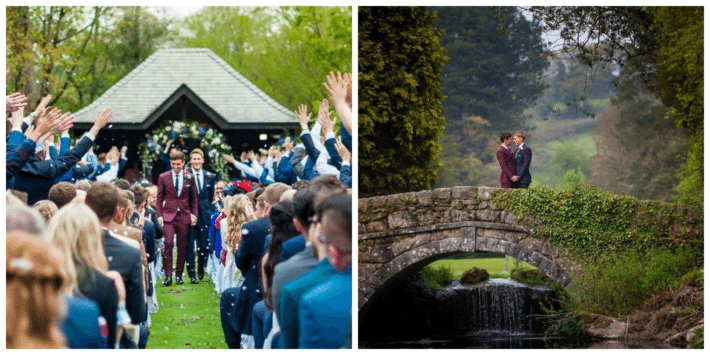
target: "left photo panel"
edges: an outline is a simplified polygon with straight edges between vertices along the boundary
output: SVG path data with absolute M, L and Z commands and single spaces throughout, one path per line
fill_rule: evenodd
M 353 289 L 352 224 L 353 127 L 357 121 L 352 112 L 353 70 L 353 7 L 134 7 L 91 7 L 6 7 L 6 341 L 7 349 L 241 349 L 352 348 Z

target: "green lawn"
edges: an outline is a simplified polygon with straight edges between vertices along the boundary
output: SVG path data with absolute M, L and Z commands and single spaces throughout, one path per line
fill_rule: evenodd
M 158 279 L 156 289 L 159 306 L 158 312 L 151 315 L 152 320 L 151 333 L 148 340 L 147 349 L 227 349 L 221 326 L 219 308 L 220 297 L 215 291 L 211 279 L 207 276 L 197 285 L 189 285 L 189 278 L 185 275 L 183 279 L 184 285 L 173 285 L 165 288 L 162 284 L 162 279 Z
M 460 278 L 463 272 L 468 270 L 475 266 L 481 268 L 486 269 L 492 278 L 509 278 L 510 272 L 515 268 L 514 259 L 511 257 L 508 262 L 508 271 L 505 271 L 505 258 L 482 258 L 460 259 L 441 259 L 429 265 L 434 268 L 441 266 L 448 266 L 451 270 L 455 278 Z M 535 267 L 525 262 L 521 262 L 521 269 L 535 269 Z

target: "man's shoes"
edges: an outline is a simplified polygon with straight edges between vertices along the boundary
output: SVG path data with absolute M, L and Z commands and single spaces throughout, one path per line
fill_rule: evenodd
M 166 287 L 171 285 L 172 283 L 172 278 L 170 277 L 166 277 L 164 281 L 163 280 L 163 285 L 166 286 Z
M 192 277 L 190 280 L 190 283 L 193 284 L 199 284 L 199 282 L 196 278 Z
M 184 283 L 182 279 L 182 277 L 176 277 L 176 285 L 183 285 Z
M 200 272 L 198 270 L 198 278 L 200 281 L 203 280 L 204 276 L 204 271 Z

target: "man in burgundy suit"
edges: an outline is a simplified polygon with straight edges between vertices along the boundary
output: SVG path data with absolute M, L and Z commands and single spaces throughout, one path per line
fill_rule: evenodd
M 507 132 L 501 133 L 501 146 L 497 152 L 497 157 L 501 170 L 500 179 L 499 179 L 502 188 L 513 188 L 515 183 L 512 179 L 516 174 L 516 165 L 514 157 L 512 153 L 508 148 L 512 141 L 512 135 Z
M 170 286 L 172 282 L 173 242 L 173 236 L 177 235 L 177 244 L 178 252 L 176 270 L 176 284 L 183 284 L 182 278 L 186 257 L 187 239 L 190 226 L 195 226 L 197 221 L 198 207 L 198 201 L 194 177 L 183 170 L 185 154 L 179 151 L 173 151 L 170 156 L 171 170 L 160 175 L 158 181 L 158 191 L 156 203 L 158 222 L 163 227 L 165 237 L 164 264 L 166 275 L 163 285 Z

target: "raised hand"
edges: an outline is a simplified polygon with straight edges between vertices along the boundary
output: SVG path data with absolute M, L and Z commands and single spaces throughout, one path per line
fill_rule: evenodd
M 6 96 L 6 112 L 13 112 L 22 107 L 28 106 L 27 105 L 28 98 L 24 94 L 17 92 L 10 95 Z
M 323 85 L 329 93 L 330 100 L 339 116 L 344 127 L 352 135 L 352 110 L 346 100 L 348 96 L 348 91 L 352 89 L 352 77 L 346 73 L 345 77 L 338 71 L 337 76 L 332 72 L 326 77 L 326 81 Z
M 312 115 L 307 112 L 307 106 L 305 105 L 299 105 L 298 110 L 299 111 L 294 111 L 294 114 L 295 112 L 299 120 L 300 125 L 302 130 L 308 130 L 308 123 L 310 122 Z
M 256 156 L 254 152 L 251 150 L 247 153 L 247 157 L 251 162 L 252 160 L 252 162 L 256 160 Z
M 293 143 L 294 143 L 291 137 L 286 137 L 283 145 L 286 152 L 290 152 L 293 148 Z
M 49 134 L 52 135 L 59 134 L 65 131 L 67 131 L 72 127 L 75 120 L 75 116 L 70 112 L 67 112 L 54 120 L 56 124 L 50 131 Z
M 337 72 L 337 76 L 331 71 L 326 77 L 326 82 L 323 83 L 323 85 L 328 92 L 330 98 L 334 105 L 338 103 L 344 102 L 347 94 L 348 80 L 343 78 L 343 75 L 339 72 Z
M 261 155 L 264 156 L 266 156 L 270 153 L 266 150 L 261 148 L 258 150 Z
M 107 108 L 102 112 L 101 113 L 97 112 L 94 119 L 94 124 L 100 128 L 103 128 L 109 121 L 112 117 L 113 111 L 111 108 Z
M 329 119 L 333 112 L 329 111 L 329 103 L 327 99 L 325 99 L 321 102 L 318 114 L 318 122 L 320 122 L 323 128 L 324 133 L 333 132 L 336 121 L 337 118 Z
M 242 162 L 246 160 L 247 158 L 247 152 L 245 151 L 243 151 L 240 156 L 240 162 Z
M 51 95 L 46 95 L 40 102 L 36 108 L 34 112 L 35 116 L 38 117 L 42 115 L 46 109 L 51 99 Z
M 236 160 L 235 159 L 230 153 L 230 155 L 224 154 L 223 157 L 229 164 L 234 164 Z
M 341 158 L 344 162 L 346 161 L 350 161 L 351 159 L 351 154 L 347 147 L 342 144 L 341 137 L 336 137 L 336 148 Z

